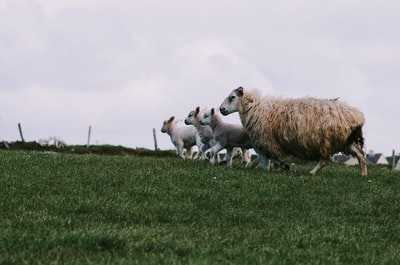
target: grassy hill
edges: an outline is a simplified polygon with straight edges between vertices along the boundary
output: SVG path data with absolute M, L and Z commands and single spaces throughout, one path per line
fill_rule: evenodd
M 295 164 L 290 172 L 266 172 L 258 168 L 254 170 L 239 167 L 237 161 L 232 169 L 222 166 L 212 166 L 202 161 L 189 161 L 176 158 L 172 151 L 163 156 L 127 154 L 125 148 L 120 148 L 120 155 L 95 154 L 93 149 L 87 154 L 45 152 L 0 150 L 1 171 L 0 176 L 0 264 L 361 264 L 397 264 L 400 260 L 399 242 L 400 214 L 400 175 L 383 167 L 369 166 L 369 182 L 360 176 L 357 167 L 347 167 L 333 163 L 323 170 L 319 176 L 311 177 L 307 173 L 314 165 L 309 163 Z

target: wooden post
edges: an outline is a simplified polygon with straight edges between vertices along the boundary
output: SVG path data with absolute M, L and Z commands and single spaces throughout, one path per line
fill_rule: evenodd
M 25 142 L 22 131 L 21 125 L 22 124 L 18 123 L 18 126 L 21 139 L 22 142 Z
M 158 149 L 157 140 L 156 135 L 156 131 L 154 127 L 153 129 L 153 135 L 154 141 L 155 151 L 159 150 Z
M 396 158 L 395 154 L 395 150 L 393 150 L 392 153 L 392 170 L 396 169 L 395 168 L 395 162 Z
M 91 126 L 89 126 L 88 137 L 87 144 L 87 148 L 89 148 L 90 144 L 91 130 Z

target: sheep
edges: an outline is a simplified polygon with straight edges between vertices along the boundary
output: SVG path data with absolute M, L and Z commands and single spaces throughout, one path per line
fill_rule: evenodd
M 54 138 L 54 143 L 57 148 L 63 148 L 67 146 L 67 143 L 62 139 L 58 138 Z
M 331 155 L 341 152 L 353 155 L 358 159 L 362 176 L 367 176 L 367 167 L 363 149 L 364 141 L 362 133 L 362 127 L 365 121 L 363 113 L 357 109 L 338 100 L 318 99 L 310 97 L 295 99 L 284 99 L 265 96 L 261 97 L 259 91 L 249 92 L 241 86 L 231 92 L 220 106 L 220 111 L 224 116 L 238 111 L 242 123 L 250 137 L 254 146 L 260 150 L 266 157 L 276 158 L 288 155 L 292 155 L 302 159 L 320 161 L 309 173 L 315 176 L 327 163 Z
M 194 110 L 190 111 L 188 115 L 185 119 L 184 121 L 186 125 L 192 125 L 196 128 L 198 137 L 199 137 L 202 144 L 200 149 L 199 150 L 202 159 L 205 160 L 206 158 L 205 153 L 211 146 L 215 145 L 215 141 L 213 140 L 213 136 L 211 127 L 208 125 L 201 125 L 200 122 L 200 107 L 198 107 Z
M 52 139 L 53 138 L 48 137 L 50 138 L 42 138 L 38 140 L 38 142 L 41 146 L 45 146 L 49 145 L 49 144 Z
M 192 126 L 179 127 L 175 124 L 177 123 L 174 116 L 171 116 L 170 119 L 164 121 L 161 130 L 162 133 L 167 133 L 170 137 L 172 142 L 176 148 L 176 152 L 178 156 L 184 159 L 188 158 L 188 159 L 192 158 L 192 150 L 193 146 L 197 144 L 196 129 Z M 186 148 L 186 156 L 183 154 Z
M 247 149 L 252 148 L 250 139 L 242 126 L 238 124 L 233 124 L 224 122 L 218 114 L 213 107 L 209 110 L 204 111 L 200 119 L 200 125 L 209 125 L 212 129 L 214 139 L 216 143 L 213 147 L 206 151 L 206 154 L 211 152 L 211 158 L 210 162 L 215 164 L 215 157 L 221 149 L 227 148 L 226 157 L 227 164 L 230 168 L 232 166 L 233 150 L 236 147 L 240 147 L 242 150 L 242 157 L 243 163 L 246 167 L 249 164 L 250 160 L 249 150 Z

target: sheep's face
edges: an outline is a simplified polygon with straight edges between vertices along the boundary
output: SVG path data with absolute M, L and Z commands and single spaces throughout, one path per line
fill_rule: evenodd
M 200 124 L 203 125 L 210 125 L 212 121 L 212 117 L 214 109 L 210 110 L 208 110 L 204 111 L 200 117 Z
M 194 124 L 195 114 L 196 116 L 196 111 L 194 110 L 190 112 L 189 113 L 187 117 L 186 117 L 184 122 L 185 122 L 186 125 L 192 125 Z
M 240 100 L 243 95 L 243 89 L 244 88 L 240 87 L 231 92 L 228 97 L 224 100 L 220 106 L 220 110 L 221 114 L 225 115 L 225 116 L 235 112 L 239 111 L 240 101 Z
M 165 133 L 169 132 L 171 127 L 173 126 L 175 117 L 173 116 L 169 119 L 164 121 L 162 126 L 161 131 L 163 133 Z

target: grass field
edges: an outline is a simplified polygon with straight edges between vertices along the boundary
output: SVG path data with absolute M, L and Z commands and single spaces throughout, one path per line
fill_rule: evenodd
M 233 170 L 222 166 L 212 166 L 200 161 L 184 161 L 174 157 L 122 156 L 111 155 L 65 154 L 19 151 L 0 151 L 0 264 L 400 264 L 400 173 L 376 166 L 369 166 L 370 183 L 359 175 L 358 167 L 347 167 L 332 163 L 314 178 L 306 174 L 315 164 L 295 164 L 290 172 L 265 172 L 260 169 L 242 169 L 235 163 Z

